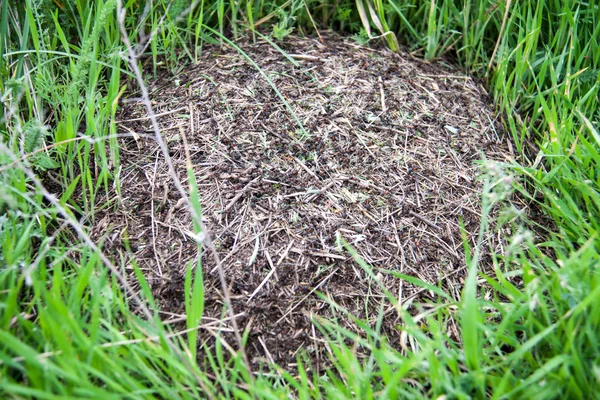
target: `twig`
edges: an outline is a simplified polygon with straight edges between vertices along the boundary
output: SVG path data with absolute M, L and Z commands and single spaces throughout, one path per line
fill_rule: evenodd
M 156 229 L 154 199 L 154 194 L 158 162 L 158 155 L 157 153 L 155 161 L 153 178 L 151 184 L 151 223 L 152 239 L 152 243 L 155 261 L 156 261 L 159 275 L 162 278 L 163 274 L 161 267 L 157 249 L 156 244 Z
M 153 115 L 156 117 L 160 117 L 170 115 L 187 109 L 187 107 L 182 107 L 177 109 L 157 114 Z M 149 116 L 145 116 L 147 117 L 142 117 L 124 120 L 115 121 L 115 123 L 120 124 L 120 123 L 133 122 L 147 120 L 152 118 Z
M 275 16 L 276 16 L 278 11 L 283 9 L 293 2 L 291 1 L 293 0 L 289 0 L 277 8 L 277 11 L 274 11 L 259 20 L 260 21 L 255 22 L 253 27 L 256 28 L 262 24 L 269 21 L 269 20 Z
M 343 256 L 335 254 L 322 252 L 314 251 L 302 251 L 301 249 L 293 248 L 292 247 L 291 252 L 298 254 L 306 254 L 311 255 L 317 257 L 328 258 L 340 260 L 345 261 L 347 258 Z
M 412 216 L 418 219 L 426 224 L 431 227 L 439 231 L 443 230 L 438 226 L 433 223 L 422 216 L 418 214 L 411 210 L 410 209 L 409 214 Z
M 248 262 L 248 267 L 252 266 L 252 265 L 255 261 L 257 256 L 258 256 L 260 245 L 260 233 L 256 235 L 255 239 L 255 243 L 253 252 Z
M 382 79 L 380 75 L 378 78 L 379 87 L 380 91 L 381 103 L 382 110 L 383 112 L 387 111 L 387 109 L 385 99 L 385 94 Z
M 260 335 L 258 338 L 258 340 L 259 342 L 263 348 L 270 362 L 274 365 L 276 364 L 271 354 L 265 344 L 264 341 Z M 281 374 L 278 370 L 278 374 L 281 375 Z
M 238 192 L 224 208 L 221 212 L 225 213 L 226 212 L 231 209 L 240 198 L 249 190 L 252 185 L 258 181 L 260 177 L 257 177 L 252 180 L 242 189 Z
M 495 56 L 501 40 L 503 36 L 503 34 L 508 16 L 508 15 L 512 1 L 513 0 L 507 0 L 505 7 L 505 12 L 503 18 L 499 35 L 497 40 L 491 57 L 488 66 L 488 70 L 490 70 L 494 61 Z
M 309 9 L 306 1 L 304 1 L 304 3 L 305 9 L 314 28 L 318 36 L 321 43 L 324 43 L 324 41 L 320 33 L 312 16 Z
M 336 183 L 334 182 L 336 181 L 332 180 L 325 186 L 321 189 L 318 190 L 312 195 L 307 199 L 307 202 L 312 202 L 320 195 L 326 191 L 332 186 Z
M 320 57 L 310 55 L 300 54 L 288 54 L 288 56 L 294 59 L 299 60 L 319 61 L 322 61 L 322 58 Z
M 317 180 L 319 181 L 320 180 L 318 176 L 309 168 L 298 158 L 297 157 L 293 157 L 294 160 L 306 171 Z
M 279 266 L 287 256 L 290 250 L 294 243 L 294 239 L 293 238 L 287 247 L 278 260 L 276 265 Z
M 275 272 L 276 271 L 276 267 L 273 267 L 271 270 L 259 285 L 249 297 L 247 301 L 249 303 L 252 299 L 261 289 L 267 282 Z

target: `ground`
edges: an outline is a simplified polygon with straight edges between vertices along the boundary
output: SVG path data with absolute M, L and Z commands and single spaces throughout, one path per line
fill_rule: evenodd
M 513 156 L 508 138 L 503 137 L 489 98 L 481 84 L 446 63 L 424 63 L 406 54 L 362 47 L 351 40 L 325 33 L 323 43 L 314 38 L 287 38 L 276 48 L 263 41 L 240 40 L 237 45 L 260 66 L 261 72 L 236 50 L 228 46 L 206 46 L 199 61 L 178 71 L 161 71 L 147 82 L 155 112 L 179 180 L 188 188 L 185 143 L 198 182 L 204 220 L 221 262 L 218 266 L 209 248 L 201 253 L 206 290 L 205 328 L 200 334 L 209 341 L 212 330 L 232 331 L 231 320 L 226 320 L 218 268 L 225 273 L 238 326 L 250 332 L 246 351 L 253 368 L 268 361 L 293 369 L 299 352 L 305 353 L 317 369 L 327 366 L 327 353 L 332 351 L 311 321 L 318 317 L 337 318 L 333 303 L 374 325 L 381 310 L 384 314 L 381 332 L 400 346 L 399 316 L 384 298 L 384 287 L 406 308 L 433 294 L 409 283 L 398 272 L 437 285 L 458 299 L 466 272 L 461 219 L 469 245 L 474 247 L 480 219 L 480 159 L 507 161 Z M 140 265 L 160 305 L 165 322 L 176 324 L 184 320 L 184 272 L 199 255 L 190 213 L 174 185 L 164 157 L 154 139 L 149 117 L 136 92 L 123 101 L 118 120 L 119 131 L 134 134 L 122 141 L 119 176 L 122 190 L 107 194 L 109 206 L 97 215 L 93 234 L 112 255 Z M 370 275 L 341 245 L 344 238 L 373 270 Z M 495 233 L 482 248 L 502 253 L 502 232 Z M 343 316 L 337 321 L 353 332 L 362 332 L 352 321 Z M 235 348 L 232 336 L 223 336 Z M 483 268 L 490 263 L 484 256 Z

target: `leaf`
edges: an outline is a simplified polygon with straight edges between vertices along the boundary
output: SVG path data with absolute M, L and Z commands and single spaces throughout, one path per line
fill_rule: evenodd
M 60 199 L 60 204 L 64 206 L 66 203 L 70 198 L 77 187 L 77 183 L 78 184 L 81 177 L 81 175 L 78 175 L 69 185 L 65 191 L 62 195 Z
M 382 35 L 386 34 L 385 33 L 385 30 L 378 17 L 377 14 L 373 8 L 371 3 L 367 1 L 369 12 L 370 15 L 372 20 Z
M 24 143 L 25 151 L 29 153 L 32 152 L 41 146 L 43 139 L 48 136 L 48 132 L 47 128 L 38 121 L 36 120 L 27 123 L 23 128 L 24 134 Z
M 359 13 L 360 18 L 367 33 L 370 38 L 371 36 L 371 32 L 370 25 L 362 0 L 356 0 L 357 9 Z
M 53 159 L 45 154 L 41 154 L 36 156 L 33 162 L 34 166 L 38 169 L 43 171 L 51 169 L 55 169 L 59 167 L 61 165 Z

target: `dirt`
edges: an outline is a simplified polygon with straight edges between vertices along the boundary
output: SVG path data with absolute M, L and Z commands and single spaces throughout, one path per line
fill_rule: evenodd
M 410 311 L 414 305 L 435 296 L 397 275 L 402 274 L 436 285 L 458 299 L 466 272 L 460 223 L 462 219 L 470 246 L 474 246 L 481 216 L 478 159 L 505 161 L 513 157 L 508 138 L 504 137 L 489 98 L 481 84 L 444 62 L 426 63 L 405 54 L 361 47 L 351 40 L 324 33 L 324 44 L 313 38 L 288 38 L 280 45 L 287 56 L 264 41 L 240 40 L 237 44 L 262 69 L 262 74 L 240 53 L 228 46 L 206 46 L 199 60 L 174 74 L 165 70 L 147 82 L 154 108 L 178 178 L 188 190 L 185 142 L 199 188 L 204 221 L 221 261 L 219 266 L 208 248 L 200 254 L 206 289 L 202 339 L 212 341 L 217 331 L 235 349 L 231 320 L 227 316 L 217 268 L 224 270 L 238 326 L 249 333 L 246 351 L 253 368 L 272 361 L 293 370 L 298 353 L 306 355 L 316 370 L 325 366 L 331 349 L 313 323 L 316 318 L 335 319 L 352 333 L 365 333 L 332 303 L 375 326 L 380 311 L 384 313 L 381 333 L 401 347 L 400 319 L 386 299 L 382 286 Z M 127 261 L 130 274 L 133 260 L 141 267 L 160 306 L 165 322 L 177 327 L 184 323 L 184 279 L 186 270 L 199 255 L 190 212 L 173 183 L 165 158 L 157 145 L 147 113 L 137 93 L 130 93 L 118 115 L 119 130 L 133 135 L 121 141 L 119 178 L 122 192 L 108 194 L 112 206 L 97 216 L 93 233 L 108 252 Z M 344 238 L 370 267 L 364 270 L 341 244 Z M 501 233 L 485 239 L 501 253 L 503 244 Z M 280 96 L 264 77 L 271 79 Z M 483 269 L 490 265 L 484 256 Z

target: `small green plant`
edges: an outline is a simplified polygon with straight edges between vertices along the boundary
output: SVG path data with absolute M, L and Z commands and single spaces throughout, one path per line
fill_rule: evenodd
M 23 146 L 24 152 L 30 155 L 28 159 L 29 163 L 36 169 L 42 171 L 59 168 L 60 164 L 54 160 L 50 151 L 40 151 L 44 145 L 46 140 L 51 137 L 48 126 L 42 125 L 37 119 L 32 121 L 28 121 L 23 127 L 23 133 L 24 141 Z
M 273 25 L 272 30 L 272 35 L 276 40 L 281 41 L 291 34 L 294 28 L 289 24 L 295 20 L 295 17 L 291 17 L 287 16 L 284 12 L 279 12 L 279 21 Z
M 360 45 L 366 45 L 370 40 L 370 38 L 367 32 L 364 28 L 360 28 L 360 32 L 353 34 L 353 39 Z
M 344 6 L 340 6 L 336 8 L 334 15 L 334 20 L 338 22 L 340 26 L 340 30 L 350 29 L 350 31 L 354 31 L 358 30 L 361 26 L 357 22 L 352 20 L 352 16 L 353 10 L 351 7 Z

